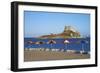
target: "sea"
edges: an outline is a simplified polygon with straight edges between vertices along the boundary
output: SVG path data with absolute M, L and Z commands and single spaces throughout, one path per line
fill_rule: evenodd
M 34 49 L 39 48 L 43 48 L 56 49 L 60 49 L 71 50 L 82 51 L 83 48 L 85 52 L 86 51 L 90 51 L 90 37 L 85 37 L 87 38 L 68 38 L 66 39 L 62 38 L 48 39 L 32 38 L 24 38 L 24 48 L 33 48 Z M 40 41 L 45 43 L 42 44 L 32 44 L 28 43 L 29 41 L 36 42 Z M 48 44 L 47 42 L 49 41 L 52 40 L 56 42 L 55 44 Z M 70 43 L 64 44 L 64 43 L 65 39 L 66 40 Z

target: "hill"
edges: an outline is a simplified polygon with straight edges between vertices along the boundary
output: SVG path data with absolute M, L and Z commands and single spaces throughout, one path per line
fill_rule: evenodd
M 39 38 L 80 38 L 81 36 L 79 32 L 74 28 L 71 26 L 65 26 L 64 31 L 62 33 L 56 34 L 52 34 L 40 36 Z

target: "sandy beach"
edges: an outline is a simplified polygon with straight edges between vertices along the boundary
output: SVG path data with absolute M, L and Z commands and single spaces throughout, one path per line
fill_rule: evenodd
M 56 51 L 47 51 L 33 50 L 25 50 L 24 53 L 24 60 L 25 62 L 32 61 L 39 61 L 52 60 L 65 60 L 69 59 L 67 60 L 76 59 L 86 59 L 90 58 L 90 55 L 88 54 L 83 54 L 70 52 L 66 52 Z

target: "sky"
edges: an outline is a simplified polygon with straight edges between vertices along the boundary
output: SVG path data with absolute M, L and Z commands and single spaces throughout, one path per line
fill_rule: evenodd
M 47 12 L 31 11 L 24 11 L 24 37 L 36 37 L 44 35 L 47 35 L 52 33 L 56 34 L 61 33 L 64 31 L 64 27 L 66 26 L 70 26 L 74 27 L 77 31 L 79 31 L 82 36 L 85 36 L 90 35 L 90 14 L 76 13 L 71 13 L 55 12 Z

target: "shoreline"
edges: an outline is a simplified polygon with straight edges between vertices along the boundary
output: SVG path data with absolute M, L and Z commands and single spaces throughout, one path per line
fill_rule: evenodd
M 49 51 L 51 50 L 45 50 L 44 52 L 44 49 L 33 49 L 35 50 L 32 49 L 30 50 L 24 50 L 24 60 L 25 62 L 34 61 L 41 61 L 54 60 L 67 60 L 80 59 L 89 59 L 90 58 L 90 54 L 88 53 L 86 53 L 82 54 L 81 52 L 77 52 L 73 50 L 68 50 L 70 51 L 66 50 L 68 51 L 56 51 L 58 50 L 52 51 L 53 50 Z

